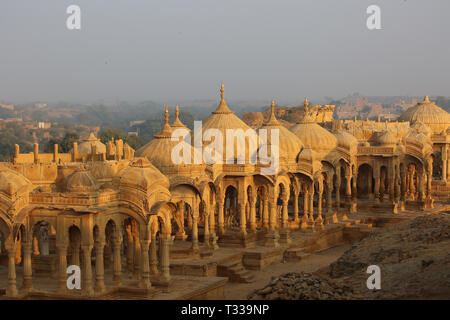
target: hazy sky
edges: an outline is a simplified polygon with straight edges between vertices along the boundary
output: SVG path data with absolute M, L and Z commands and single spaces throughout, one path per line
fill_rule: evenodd
M 450 95 L 450 0 L 444 0 L 237 0 L 43 0 L 0 0 L 0 101 L 23 102 L 39 100 L 88 102 L 101 100 L 114 101 L 118 99 L 133 101 L 150 99 L 162 102 L 169 100 L 217 99 L 220 80 L 224 80 L 228 99 L 277 99 L 281 101 L 302 101 L 304 96 L 320 98 L 327 96 L 339 98 L 353 91 L 368 95 Z M 66 8 L 73 3 L 81 7 L 81 30 L 67 30 L 66 25 Z M 366 8 L 372 4 L 380 5 L 382 30 L 368 31 Z

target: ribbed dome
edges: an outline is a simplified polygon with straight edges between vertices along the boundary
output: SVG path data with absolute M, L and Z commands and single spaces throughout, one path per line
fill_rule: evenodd
M 166 108 L 165 115 L 165 124 L 160 133 L 154 136 L 154 139 L 149 142 L 138 150 L 136 152 L 136 157 L 145 157 L 157 168 L 164 173 L 171 171 L 175 166 L 179 165 L 172 160 L 179 160 L 177 159 L 172 159 L 172 151 L 176 146 L 181 144 L 184 150 L 190 150 L 191 152 L 190 159 L 193 164 L 194 148 L 184 140 L 180 142 L 176 140 L 172 140 L 172 129 L 168 122 L 168 111 Z M 183 156 L 182 152 L 180 152 L 180 163 Z
M 310 148 L 304 148 L 299 155 L 298 159 L 299 161 L 312 162 L 317 159 L 318 156 L 316 152 Z
M 130 165 L 121 170 L 118 175 L 120 179 L 120 186 L 138 186 L 142 191 L 147 191 L 153 186 L 157 184 L 167 188 L 170 186 L 169 179 L 165 176 L 154 166 L 145 158 L 135 158 L 130 164 Z
M 69 192 L 79 193 L 90 192 L 95 192 L 98 188 L 97 184 L 95 180 L 89 172 L 86 169 L 82 168 L 69 175 L 66 179 L 66 190 Z
M 222 82 L 221 91 L 221 99 L 220 103 L 218 107 L 203 123 L 202 127 L 204 132 L 209 129 L 215 129 L 219 130 L 222 134 L 223 138 L 223 160 L 226 164 L 226 129 L 242 129 L 244 133 L 248 130 L 250 130 L 257 136 L 256 132 L 252 129 L 234 114 L 228 107 L 224 99 L 224 87 Z M 245 147 L 246 164 L 249 159 L 249 148 Z M 236 157 L 237 142 L 234 145 L 234 154 Z M 205 146 L 211 143 L 209 142 L 205 142 L 204 145 Z
M 378 137 L 377 142 L 382 146 L 392 146 L 396 145 L 399 140 L 395 136 L 391 131 L 392 130 L 389 130 L 387 131 Z
M 275 108 L 274 101 L 272 101 L 271 114 L 269 119 L 260 129 L 267 129 L 267 141 L 269 146 L 272 143 L 271 138 L 272 130 L 278 130 L 279 139 L 278 143 L 279 151 L 279 156 L 280 162 L 296 162 L 298 156 L 303 147 L 303 144 L 297 136 L 285 127 L 276 119 L 275 112 Z
M 90 133 L 89 137 L 83 141 L 83 142 L 78 145 L 78 153 L 86 155 L 87 154 L 91 154 L 91 151 L 93 144 L 96 148 L 96 154 L 99 154 L 106 153 L 106 146 L 100 140 L 95 137 L 94 133 Z
M 335 149 L 338 143 L 337 138 L 333 134 L 316 123 L 310 115 L 309 116 L 307 105 L 305 105 L 305 115 L 300 123 L 290 128 L 290 129 L 302 142 L 306 148 L 310 148 L 315 151 L 323 155 L 326 154 L 332 150 Z
M 358 143 L 358 141 L 356 137 L 355 137 L 351 134 L 343 130 L 338 130 L 338 131 L 335 135 L 337 139 L 338 143 L 339 146 L 344 148 L 346 149 L 350 149 L 353 147 L 357 147 Z
M 398 120 L 403 121 L 408 121 L 412 123 L 412 124 L 419 121 L 427 125 L 431 128 L 434 133 L 439 133 L 445 130 L 450 124 L 450 114 L 441 108 L 435 105 L 435 103 L 430 101 L 428 96 L 425 96 L 424 100 L 420 102 L 415 106 L 408 109 L 400 116 Z
M 12 170 L 5 169 L 0 171 L 0 193 L 4 193 L 10 196 L 16 193 L 20 193 L 32 190 L 32 183 L 25 177 Z

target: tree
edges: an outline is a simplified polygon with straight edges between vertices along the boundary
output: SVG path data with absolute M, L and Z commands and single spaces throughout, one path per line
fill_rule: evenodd
M 60 143 L 61 153 L 67 153 L 72 149 L 73 145 L 73 143 L 79 140 L 79 137 L 77 133 L 71 132 L 67 132 L 64 137 L 61 141 Z

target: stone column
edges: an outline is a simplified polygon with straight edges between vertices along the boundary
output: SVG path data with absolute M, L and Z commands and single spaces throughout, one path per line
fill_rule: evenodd
M 223 199 L 219 199 L 218 206 L 218 229 L 219 235 L 221 235 L 225 233 L 224 222 L 224 201 Z
M 252 200 L 250 203 L 250 220 L 249 225 L 251 233 L 252 232 L 256 232 L 256 198 L 252 198 Z
M 150 273 L 153 275 L 157 275 L 159 274 L 158 265 L 157 244 L 156 241 L 156 235 L 153 235 L 150 244 Z
M 442 157 L 442 180 L 445 182 L 447 182 L 448 176 L 448 154 L 447 148 L 448 150 L 448 145 L 446 144 L 445 143 L 442 147 L 441 153 Z
M 84 266 L 83 270 L 84 276 L 83 278 L 84 282 L 82 287 L 85 295 L 88 296 L 92 296 L 94 292 L 92 285 L 92 276 L 91 257 L 91 253 L 93 246 L 91 245 L 82 245 L 83 258 Z
M 337 213 L 339 213 L 341 199 L 340 199 L 341 181 L 341 167 L 338 165 L 336 168 L 336 182 L 335 193 L 336 203 Z
M 198 217 L 192 217 L 192 244 L 191 249 L 193 250 L 197 250 L 199 249 L 198 240 Z
M 210 243 L 210 236 L 209 219 L 209 214 L 207 215 L 205 211 L 204 220 L 204 246 L 209 247 Z M 206 208 L 203 210 L 207 210 Z
M 31 291 L 33 289 L 32 278 L 32 261 L 31 257 L 32 249 L 32 241 L 25 241 L 23 245 L 23 253 L 24 257 L 23 262 L 23 290 L 27 292 Z
M 394 204 L 395 200 L 395 171 L 393 161 L 392 159 L 389 166 L 389 171 L 388 173 L 389 177 L 388 181 L 389 185 L 389 198 L 390 202 Z
M 95 243 L 95 252 L 96 256 L 95 263 L 95 290 L 96 294 L 100 294 L 104 293 L 105 289 L 104 276 L 104 254 L 105 240 L 103 239 L 98 239 Z
M 134 272 L 133 272 L 137 279 L 138 280 L 142 279 L 141 278 L 141 250 L 140 245 L 139 234 L 135 233 L 134 235 L 133 233 L 134 254 Z
M 170 268 L 169 245 L 171 244 L 171 240 L 170 235 L 163 235 L 163 236 L 160 240 L 160 256 L 161 274 L 160 276 L 162 281 L 167 282 L 171 281 L 170 280 Z
M 245 202 L 243 201 L 239 201 L 238 206 L 239 213 L 240 219 L 240 230 L 241 236 L 246 237 L 247 232 L 246 231 L 246 223 L 245 206 Z
M 312 224 L 314 223 L 314 187 L 314 182 L 311 182 L 310 186 L 309 195 L 309 223 Z
M 217 238 L 215 230 L 215 206 L 212 206 L 210 210 L 211 211 L 209 215 L 210 233 L 210 247 L 213 249 L 217 249 L 218 247 L 217 242 Z
M 400 210 L 403 211 L 405 210 L 406 195 L 407 183 L 406 171 L 405 167 L 402 167 L 401 171 L 400 169 L 400 179 L 401 183 L 400 192 Z
M 368 178 L 368 196 L 369 200 L 373 200 L 374 199 L 374 195 L 372 190 L 373 188 L 373 180 L 372 182 L 373 176 L 373 169 L 369 171 Z
M 39 247 L 39 242 L 35 234 L 33 237 L 33 255 L 38 255 L 40 254 Z
M 269 202 L 270 209 L 269 214 L 269 229 L 266 234 L 266 240 L 265 245 L 271 247 L 276 247 L 280 244 L 278 244 L 279 235 L 277 231 L 277 200 L 272 198 Z
M 289 234 L 288 217 L 288 199 L 283 199 L 282 202 L 282 229 L 280 232 L 280 242 L 283 243 L 290 243 L 291 241 Z
M 121 252 L 121 242 L 120 238 L 116 235 L 116 237 L 113 241 L 113 285 L 116 286 L 120 286 L 121 284 L 121 269 L 122 265 Z
M 6 249 L 7 250 L 8 260 L 8 283 L 6 291 L 6 296 L 11 297 L 16 297 L 18 296 L 18 292 L 16 284 L 16 278 L 15 261 L 16 249 L 16 245 Z
M 59 275 L 59 281 L 58 292 L 63 294 L 67 292 L 67 244 L 65 243 L 60 243 L 62 244 L 57 244 L 57 248 L 59 260 L 59 265 L 58 269 Z
M 267 198 L 266 197 L 263 201 L 263 226 L 265 230 L 269 230 L 269 202 Z
M 374 183 L 375 181 L 374 188 L 374 198 L 376 203 L 379 203 L 380 201 L 380 168 L 376 165 L 375 164 L 374 171 Z
M 419 197 L 419 201 L 423 201 L 425 199 L 424 192 L 424 188 L 425 174 L 424 170 L 418 174 L 419 182 L 418 180 Z
M 133 272 L 134 268 L 134 245 L 133 236 L 131 231 L 131 227 L 129 224 L 126 228 L 127 239 L 126 256 L 127 266 L 128 272 Z
M 140 283 L 140 287 L 145 289 L 149 289 L 151 287 L 150 276 L 149 255 L 149 249 L 150 241 L 152 240 L 145 239 L 144 240 L 140 240 L 141 253 L 142 261 L 142 279 Z
M 294 192 L 293 204 L 294 208 L 294 220 L 297 224 L 299 221 L 299 207 L 298 209 L 299 204 L 298 202 L 299 192 L 295 191 Z
M 309 215 L 309 208 L 308 210 L 309 202 L 309 191 L 307 186 L 306 183 L 303 187 L 303 214 L 302 218 L 301 227 L 302 229 L 306 229 L 308 227 Z
M 357 169 L 355 169 L 352 177 L 353 178 L 352 183 L 352 198 L 350 212 L 352 213 L 356 213 L 357 211 L 357 182 L 358 174 Z

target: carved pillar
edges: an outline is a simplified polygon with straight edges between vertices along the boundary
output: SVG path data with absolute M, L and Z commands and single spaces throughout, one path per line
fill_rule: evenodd
M 298 201 L 299 193 L 297 190 L 294 190 L 293 206 L 294 208 L 294 221 L 298 223 L 299 221 L 299 211 L 298 207 L 299 205 Z
M 252 232 L 256 232 L 256 198 L 253 198 L 253 195 L 250 204 L 250 219 L 249 223 L 250 231 Z
M 246 223 L 245 204 L 244 200 L 240 200 L 238 204 L 238 208 L 237 209 L 239 213 L 240 221 L 240 230 L 241 236 L 243 236 L 245 237 L 247 233 L 246 230 Z
M 267 197 L 266 195 L 263 201 L 263 227 L 265 230 L 269 230 L 269 202 Z
M 301 225 L 301 228 L 304 229 L 308 227 L 309 215 L 309 192 L 308 187 L 305 183 L 303 186 L 303 213 Z
M 100 238 L 96 241 L 95 242 L 95 252 L 96 256 L 95 263 L 95 290 L 97 294 L 101 294 L 105 291 L 104 274 L 104 254 L 105 240 Z
M 33 289 L 32 278 L 32 261 L 31 257 L 32 249 L 32 242 L 30 241 L 26 241 L 23 245 L 23 253 L 24 257 L 23 262 L 23 290 L 25 291 L 29 291 Z
M 191 249 L 193 250 L 197 250 L 199 249 L 198 240 L 198 217 L 196 216 L 194 217 L 192 217 L 192 245 Z
M 315 184 L 313 180 L 310 185 L 309 196 L 309 223 L 313 224 L 314 222 L 314 190 Z
M 369 200 L 373 200 L 374 199 L 373 188 L 373 169 L 371 170 L 369 170 L 368 179 L 368 194 Z
M 388 181 L 389 185 L 389 199 L 391 203 L 394 203 L 395 201 L 395 170 L 393 162 L 393 159 L 391 159 L 389 167 L 389 171 L 388 173 L 389 177 Z
M 166 282 L 170 281 L 170 266 L 169 247 L 170 243 L 171 245 L 171 240 L 170 235 L 163 235 L 163 236 L 160 240 L 160 256 L 161 274 L 160 276 L 162 281 Z
M 219 198 L 218 204 L 218 229 L 219 235 L 221 235 L 225 233 L 224 222 L 224 200 Z
M 208 215 L 206 211 L 204 217 L 204 245 L 208 247 L 209 247 L 210 243 L 210 235 L 209 218 L 209 213 Z M 204 208 L 204 210 L 207 210 L 207 208 Z
M 323 226 L 322 207 L 323 197 L 323 192 L 324 188 L 323 183 L 323 178 L 321 175 L 318 180 L 318 207 L 317 205 L 318 210 L 318 214 L 316 219 L 315 220 L 315 227 L 317 227 L 322 228 Z
M 139 234 L 134 232 L 133 231 L 133 235 L 134 255 L 134 269 L 133 273 L 139 281 L 141 278 L 141 250 L 140 245 Z
M 280 242 L 285 243 L 289 243 L 291 242 L 289 234 L 288 219 L 288 199 L 283 199 L 282 202 L 282 229 L 280 232 Z
M 265 245 L 268 246 L 272 247 L 276 247 L 280 244 L 278 244 L 279 235 L 277 231 L 277 200 L 271 197 L 269 204 L 270 208 L 269 213 L 269 229 L 267 233 L 266 234 L 266 240 Z
M 406 194 L 407 190 L 407 179 L 406 170 L 404 166 L 401 166 L 400 173 L 400 179 L 401 183 L 400 192 L 400 208 L 403 212 L 405 210 Z
M 146 239 L 140 241 L 141 252 L 142 262 L 142 279 L 140 283 L 141 288 L 148 289 L 151 287 L 150 276 L 149 255 L 149 249 L 150 241 L 152 240 Z
M 92 277 L 91 257 L 91 253 L 93 246 L 91 245 L 82 245 L 83 260 L 84 264 L 83 272 L 84 276 L 83 278 L 84 282 L 82 287 L 85 295 L 89 296 L 93 296 Z
M 374 198 L 376 203 L 379 203 L 380 201 L 380 167 L 376 164 L 375 163 L 374 170 Z
M 210 211 L 209 217 L 210 231 L 210 246 L 212 249 L 216 249 L 218 248 L 217 241 L 217 237 L 215 229 L 215 205 L 213 206 L 211 206 Z
M 156 235 L 153 235 L 150 244 L 150 273 L 153 275 L 155 275 L 159 274 L 158 265 L 157 245 L 156 239 Z
M 423 201 L 425 199 L 424 192 L 424 188 L 425 174 L 424 169 L 421 170 L 423 171 L 418 174 L 418 181 L 419 197 L 419 201 Z
M 341 184 L 341 167 L 338 165 L 336 168 L 336 182 L 335 193 L 336 203 L 337 213 L 339 213 L 340 204 L 341 200 L 340 198 Z
M 120 286 L 121 284 L 121 270 L 122 266 L 121 251 L 121 238 L 117 235 L 116 235 L 114 240 L 113 241 L 113 285 L 116 286 Z
M 18 296 L 18 292 L 16 284 L 16 278 L 15 261 L 16 249 L 16 245 L 6 249 L 7 250 L 8 260 L 8 283 L 6 291 L 6 296 L 11 297 L 16 297 Z
M 61 293 L 66 293 L 67 291 L 67 244 L 65 243 L 59 243 L 61 244 L 57 244 L 57 248 L 59 261 L 59 265 L 58 269 L 59 275 L 59 281 L 58 292 Z
M 445 182 L 447 182 L 448 176 L 448 145 L 446 144 L 445 143 L 442 147 L 441 153 L 442 157 L 442 180 Z

